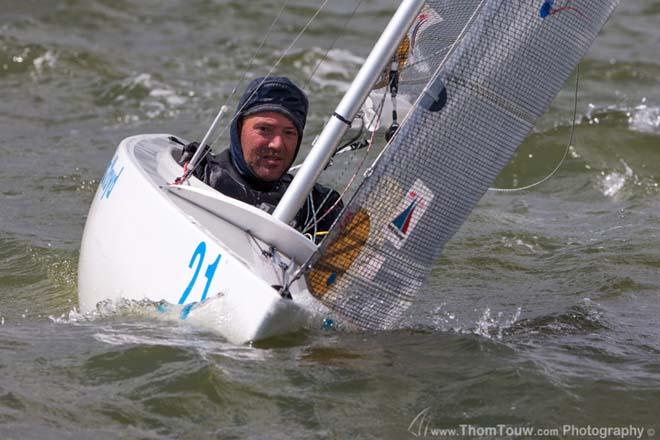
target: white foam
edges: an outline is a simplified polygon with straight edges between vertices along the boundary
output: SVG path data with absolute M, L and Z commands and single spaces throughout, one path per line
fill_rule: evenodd
M 536 253 L 537 252 L 533 244 L 528 243 L 523 240 L 519 238 L 515 238 L 503 237 L 501 240 L 505 248 L 517 250 L 525 249 L 532 253 Z M 535 239 L 538 237 L 534 237 Z
M 57 57 L 53 51 L 47 50 L 44 54 L 38 57 L 33 60 L 33 64 L 35 71 L 36 76 L 41 76 L 46 68 L 53 68 L 57 61 Z
M 500 311 L 496 317 L 492 317 L 490 308 L 486 308 L 480 320 L 476 322 L 477 326 L 473 333 L 490 339 L 494 337 L 499 340 L 501 340 L 503 336 L 503 331 L 509 328 L 519 320 L 523 308 L 518 307 L 510 319 L 506 319 Z
M 433 315 L 433 328 L 444 331 L 450 329 L 456 333 L 461 334 L 473 334 L 487 338 L 501 340 L 504 336 L 504 332 L 515 324 L 519 320 L 522 313 L 522 307 L 518 306 L 510 317 L 504 312 L 498 312 L 496 316 L 492 316 L 491 307 L 486 307 L 483 311 L 479 319 L 474 323 L 470 322 L 472 318 L 459 317 L 455 313 L 443 310 L 447 304 L 443 303 L 439 307 L 435 308 Z
M 612 105 L 605 107 L 597 107 L 593 104 L 589 103 L 587 112 L 585 115 L 588 121 L 589 125 L 598 125 L 601 121 L 597 114 L 603 114 L 607 112 L 622 112 L 626 115 L 629 129 L 639 132 L 646 133 L 660 134 L 660 107 L 647 104 L 647 98 L 642 98 L 641 103 L 634 107 L 619 105 Z
M 614 171 L 609 173 L 601 172 L 601 177 L 599 181 L 599 186 L 604 195 L 610 197 L 615 197 L 623 189 L 625 185 L 630 179 L 634 179 L 635 175 L 632 169 L 625 161 L 620 160 L 626 170 L 624 172 Z
M 632 130 L 644 133 L 651 133 L 660 134 L 660 107 L 650 106 L 646 105 L 646 98 L 643 98 L 642 103 L 629 112 L 629 125 Z
M 148 119 L 154 119 L 164 115 L 171 116 L 188 101 L 188 97 L 177 94 L 176 90 L 172 87 L 155 79 L 149 73 L 138 73 L 121 81 L 121 87 L 129 92 L 137 87 L 142 87 L 148 91 L 148 97 L 140 100 L 139 105 L 143 115 Z M 136 122 L 143 118 L 138 115 L 132 114 L 125 116 L 123 122 Z M 114 102 L 120 102 L 127 99 L 126 95 L 120 94 L 114 98 Z

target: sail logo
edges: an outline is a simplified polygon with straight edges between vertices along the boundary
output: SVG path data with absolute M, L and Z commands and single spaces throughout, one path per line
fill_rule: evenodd
M 391 226 L 393 226 L 393 230 L 397 233 L 402 237 L 405 237 L 408 233 L 413 213 L 414 213 L 415 209 L 418 204 L 420 199 L 419 197 L 415 197 L 406 208 L 406 209 L 399 214 L 391 223 Z
M 387 239 L 398 249 L 402 247 L 415 229 L 419 221 L 427 209 L 434 196 L 431 190 L 418 178 L 399 203 L 396 210 L 396 214 L 392 220 L 387 224 L 384 232 Z
M 577 14 L 582 15 L 578 9 L 567 4 L 566 6 L 555 6 L 555 0 L 545 0 L 542 5 L 539 11 L 539 16 L 543 19 L 561 12 L 570 11 L 576 12 Z
M 425 30 L 434 25 L 442 22 L 443 18 L 433 9 L 426 4 L 422 11 L 417 17 L 416 21 L 410 33 L 410 37 L 411 47 L 413 50 L 415 48 L 418 36 L 422 34 Z
M 417 17 L 408 35 L 409 42 L 409 50 L 407 64 L 410 65 L 415 64 L 415 68 L 421 72 L 431 74 L 431 68 L 426 58 L 418 44 L 419 41 L 425 38 L 429 39 L 429 35 L 425 35 L 426 31 L 433 26 L 444 21 L 443 19 L 434 9 L 425 4 L 424 8 Z

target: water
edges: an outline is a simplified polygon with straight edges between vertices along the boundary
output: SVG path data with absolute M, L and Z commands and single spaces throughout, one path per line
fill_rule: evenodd
M 468 437 L 522 437 L 602 437 L 608 433 L 586 429 L 631 426 L 644 430 L 643 439 L 656 435 L 660 410 L 660 239 L 657 226 L 660 221 L 660 65 L 658 61 L 660 1 L 625 0 L 581 65 L 576 134 L 566 161 L 552 179 L 528 192 L 488 193 L 446 249 L 420 299 L 407 318 L 408 329 L 384 333 L 310 330 L 247 347 L 234 346 L 203 330 L 157 319 L 140 306 L 111 311 L 91 320 L 71 312 L 77 304 L 76 273 L 79 244 L 87 210 L 101 174 L 122 137 L 145 132 L 167 132 L 198 139 L 248 67 L 253 74 L 265 74 L 317 6 L 317 1 L 295 1 L 252 64 L 251 57 L 281 3 L 216 0 L 170 1 L 101 0 L 56 2 L 3 0 L 0 21 L 0 156 L 0 404 L 0 438 L 32 439 L 203 438 L 379 438 L 450 437 L 435 429 L 455 429 Z M 340 34 L 337 46 L 309 84 L 312 109 L 306 139 L 314 138 L 397 1 L 368 0 L 344 32 L 353 2 L 335 0 L 276 70 L 304 84 L 331 41 Z M 574 83 L 569 82 L 511 167 L 497 181 L 502 186 L 529 184 L 551 171 L 567 146 L 573 118 Z M 531 427 L 542 431 L 526 434 L 510 430 Z

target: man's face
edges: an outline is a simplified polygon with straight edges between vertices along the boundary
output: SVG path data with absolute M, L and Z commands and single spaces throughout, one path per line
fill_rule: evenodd
M 298 132 L 292 121 L 282 114 L 275 112 L 262 112 L 247 116 L 243 119 L 240 136 L 242 149 L 245 160 L 254 175 L 261 180 L 268 182 L 276 181 L 285 173 L 292 164 L 298 142 Z

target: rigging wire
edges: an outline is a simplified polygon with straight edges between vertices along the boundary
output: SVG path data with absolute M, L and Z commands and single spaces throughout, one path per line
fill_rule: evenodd
M 358 0 L 352 12 L 347 20 L 345 20 L 344 25 L 341 32 L 337 33 L 337 34 L 331 43 L 326 49 L 324 54 L 316 64 L 314 68 L 308 77 L 306 82 L 303 88 L 308 90 L 313 78 L 322 64 L 328 59 L 329 53 L 332 49 L 334 49 L 340 36 L 345 34 L 345 31 L 357 12 L 364 0 Z M 358 140 L 362 134 L 364 125 L 362 124 L 359 133 L 352 139 L 340 147 L 337 148 L 333 156 L 337 154 L 342 150 Z M 302 165 L 302 163 L 290 168 L 288 172 L 296 172 Z
M 270 25 L 264 37 L 254 52 L 236 87 L 232 91 L 223 108 L 227 106 L 238 90 L 242 87 L 253 64 L 259 52 L 264 45 L 288 4 L 289 0 L 284 0 L 279 9 L 278 13 Z M 344 21 L 342 31 L 338 33 L 326 49 L 322 58 L 318 61 L 308 77 L 304 87 L 308 89 L 321 64 L 327 60 L 330 52 L 335 47 L 340 36 L 344 34 L 348 26 L 353 19 L 364 0 L 358 0 L 355 5 L 348 19 Z M 330 0 L 324 0 L 279 58 L 272 66 L 261 82 L 269 78 L 285 57 L 289 54 L 291 50 L 316 19 Z M 309 206 L 313 217 L 305 226 L 302 232 L 308 232 L 312 225 L 315 237 L 318 222 L 324 218 L 339 202 L 341 198 L 350 187 L 356 176 L 356 171 L 338 199 L 320 218 L 316 218 L 332 193 L 326 196 L 317 209 L 313 205 Z M 364 130 L 364 120 L 358 134 L 349 141 L 336 150 L 338 152 L 353 145 L 362 135 Z M 210 144 L 213 145 L 223 136 L 234 121 L 235 115 Z M 373 142 L 374 132 L 371 139 L 367 143 L 367 153 L 359 165 L 358 170 L 362 167 Z M 185 170 L 183 181 L 195 171 L 192 167 Z M 385 98 L 384 94 L 379 110 L 377 119 L 379 121 Z M 196 167 L 210 151 L 206 150 L 197 162 Z M 244 108 L 240 107 L 235 114 L 239 114 Z
M 260 84 L 246 101 L 246 103 L 250 101 L 250 99 L 263 83 L 265 81 L 269 78 L 286 56 L 288 56 L 291 50 L 315 20 L 327 4 L 329 0 L 324 0 L 323 2 L 295 37 L 293 40 L 278 59 L 273 65 L 265 76 Z M 222 136 L 231 125 L 236 117 L 236 115 L 241 113 L 245 105 L 245 104 L 237 110 L 235 114 L 229 122 L 223 129 L 219 135 L 215 138 L 214 143 Z
M 215 130 L 217 125 L 227 111 L 229 102 L 234 96 L 238 88 L 242 86 L 251 67 L 257 55 L 267 40 L 275 25 L 279 20 L 283 12 L 287 5 L 289 0 L 284 0 L 277 15 L 276 15 L 259 45 L 254 51 L 246 69 L 244 69 L 243 74 L 238 84 L 227 98 L 224 105 L 222 105 L 207 132 L 200 143 L 204 149 L 204 144 L 208 144 L 208 139 Z M 202 155 L 194 153 L 192 159 L 183 165 L 183 174 L 179 177 L 175 179 L 174 184 L 178 185 L 184 183 L 202 161 L 202 160 L 210 151 L 203 151 Z M 211 144 L 212 145 L 217 141 L 218 137 L 216 137 Z
M 457 46 L 458 43 L 462 40 L 470 25 L 476 17 L 478 11 L 482 8 L 486 0 L 482 0 L 477 6 L 469 19 L 455 40 L 451 45 L 444 58 L 439 66 L 442 66 Z M 337 201 L 317 220 L 320 221 L 335 208 L 344 195 L 352 185 L 358 173 L 356 171 L 340 195 Z M 388 141 L 385 147 L 376 159 L 366 171 L 364 176 L 367 176 L 376 164 L 388 149 L 392 143 Z M 387 93 L 389 87 L 386 87 L 378 111 L 378 116 L 371 121 L 379 121 L 382 113 L 383 107 Z M 365 161 L 372 146 L 375 135 L 375 130 L 374 130 L 368 145 L 368 149 L 359 166 L 358 169 L 361 169 Z M 416 103 L 406 116 L 402 124 L 404 124 L 410 116 L 414 107 L 418 104 L 421 94 Z M 297 274 L 298 278 L 302 272 L 301 272 Z M 327 199 L 327 195 L 326 198 L 322 203 L 323 204 Z
M 314 13 L 295 37 L 279 58 L 273 65 L 263 79 L 261 83 L 255 90 L 250 97 L 250 99 L 263 83 L 269 78 L 285 57 L 289 54 L 291 50 L 325 7 L 329 0 L 324 0 Z M 254 53 L 253 57 L 248 67 L 251 67 L 252 63 L 274 27 L 288 3 L 288 0 L 284 0 L 281 8 L 278 14 L 271 24 L 269 29 L 258 49 Z M 235 118 L 244 108 L 245 103 L 241 108 L 239 108 L 233 116 L 211 143 L 213 145 L 224 135 L 233 122 Z M 190 167 L 182 177 L 180 183 L 185 182 L 190 175 L 192 175 L 196 167 L 201 163 L 205 156 L 209 154 L 210 148 L 201 155 L 194 167 Z M 227 100 L 227 103 L 234 96 L 238 88 L 236 86 Z M 244 82 L 248 72 L 247 68 L 243 74 L 241 82 Z M 249 97 L 246 101 L 249 102 Z
M 566 146 L 562 157 L 554 169 L 547 175 L 538 181 L 526 186 L 518 188 L 490 188 L 487 190 L 494 192 L 501 192 L 506 193 L 529 190 L 545 182 L 554 176 L 563 165 L 573 143 L 576 124 L 578 102 L 579 84 L 580 72 L 578 63 L 576 70 L 576 78 L 574 96 L 574 105 L 572 123 L 568 142 Z
M 228 105 L 230 100 L 234 97 L 237 92 L 237 90 L 242 89 L 246 79 L 249 71 L 250 71 L 257 56 L 267 40 L 274 28 L 276 23 L 279 21 L 283 12 L 288 5 L 289 0 L 284 0 L 281 5 L 279 9 L 278 13 L 271 23 L 266 33 L 260 43 L 258 47 L 254 50 L 251 58 L 249 62 L 247 67 L 243 70 L 243 74 L 236 87 L 235 86 L 230 95 L 226 100 L 225 105 Z M 218 139 L 217 137 L 213 143 Z
M 398 88 L 399 75 L 392 75 L 390 70 L 389 84 L 384 87 L 383 95 L 377 108 L 376 117 L 370 120 L 367 129 L 372 132 L 369 140 L 362 144 L 354 144 L 364 131 L 364 119 L 361 117 L 362 123 L 358 135 L 336 150 L 332 157 L 343 151 L 351 145 L 351 150 L 367 147 L 366 152 L 349 181 L 345 186 L 339 197 L 315 222 L 319 222 L 329 214 L 340 202 L 345 194 L 353 184 L 360 170 L 363 166 L 373 145 L 376 131 L 375 127 L 379 127 L 386 97 L 389 91 L 392 100 L 393 110 L 393 124 L 388 131 L 389 135 L 386 132 L 386 139 L 388 143 L 394 135 L 398 126 L 396 122 L 396 105 L 395 101 Z M 314 219 L 321 210 L 333 192 L 329 192 L 319 205 L 318 209 L 314 211 Z M 312 227 L 309 222 L 303 227 L 303 234 Z M 393 59 L 398 69 L 398 61 L 396 54 Z M 354 148 L 353 145 L 359 145 Z M 393 127 L 396 123 L 396 128 Z M 316 224 L 314 226 L 316 231 Z
M 331 167 L 333 163 L 332 160 L 335 156 L 343 154 L 347 152 L 354 151 L 358 149 L 364 148 L 366 141 L 360 141 L 360 139 L 364 133 L 364 121 L 363 117 L 359 117 L 361 124 L 357 134 L 349 140 L 343 144 L 337 147 L 334 152 L 325 168 Z M 289 168 L 288 172 L 293 173 L 302 167 L 302 163 Z
M 335 48 L 337 42 L 340 36 L 344 35 L 349 23 L 351 22 L 357 12 L 357 11 L 363 2 L 363 0 L 358 0 L 351 14 L 347 20 L 345 20 L 344 25 L 341 32 L 337 33 L 331 44 L 327 48 L 323 57 L 319 60 L 309 76 L 304 86 L 304 89 L 308 89 L 312 79 L 315 75 L 321 64 L 327 60 L 330 51 Z
M 372 130 L 370 139 L 368 140 L 366 152 L 357 167 L 355 172 L 340 194 L 337 200 L 328 208 L 325 211 L 316 221 L 317 223 L 324 219 L 329 213 L 333 211 L 336 206 L 342 201 L 343 197 L 353 184 L 360 170 L 363 166 L 374 143 L 376 132 L 376 130 Z M 380 120 L 384 106 L 384 103 L 387 96 L 387 88 L 385 88 L 382 99 L 381 99 L 376 117 L 370 122 L 376 124 L 376 127 L 380 121 Z M 333 192 L 329 192 L 319 206 L 315 214 L 321 211 L 321 209 L 327 201 L 332 193 Z M 310 224 L 306 224 L 303 229 L 303 233 L 310 228 Z

